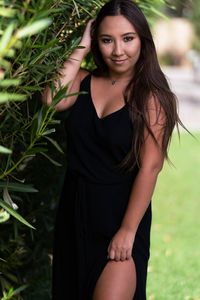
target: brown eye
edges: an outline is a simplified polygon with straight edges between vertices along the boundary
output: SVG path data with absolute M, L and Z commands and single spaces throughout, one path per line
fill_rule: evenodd
M 127 42 L 131 41 L 135 38 L 132 36 L 126 36 L 125 38 L 124 36 L 124 41 Z
M 109 43 L 111 43 L 113 41 L 109 38 L 106 38 L 102 39 L 102 42 L 106 44 Z

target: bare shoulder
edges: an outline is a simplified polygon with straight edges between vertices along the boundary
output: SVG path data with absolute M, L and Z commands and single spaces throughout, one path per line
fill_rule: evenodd
M 79 72 L 80 83 L 88 74 L 89 76 L 90 72 L 84 69 L 80 69 Z
M 149 122 L 149 124 L 150 126 L 158 124 L 161 125 L 165 124 L 166 117 L 165 114 L 164 110 L 159 100 L 156 96 L 157 95 L 150 94 L 150 96 L 148 100 L 147 107 L 147 119 Z
M 156 95 L 155 95 L 151 92 L 148 99 L 147 104 L 147 109 L 150 110 L 158 110 L 161 106 L 159 101 Z

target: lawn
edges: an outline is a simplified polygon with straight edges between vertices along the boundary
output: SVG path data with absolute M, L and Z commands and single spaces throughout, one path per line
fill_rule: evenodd
M 153 200 L 153 218 L 151 240 L 151 258 L 149 263 L 148 278 L 148 300 L 200 300 L 200 133 L 195 133 L 196 140 L 188 134 L 183 133 L 179 144 L 177 134 L 174 134 L 172 143 L 170 149 L 170 157 L 174 165 L 173 167 L 166 163 L 164 168 L 160 174 Z

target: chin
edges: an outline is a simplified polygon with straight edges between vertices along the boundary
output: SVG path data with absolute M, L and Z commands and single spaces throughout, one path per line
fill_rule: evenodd
M 109 66 L 110 71 L 111 71 L 117 74 L 122 74 L 120 75 L 130 73 L 133 71 L 133 68 L 125 68 L 121 67 L 120 69 L 120 67 L 114 68 L 110 68 Z

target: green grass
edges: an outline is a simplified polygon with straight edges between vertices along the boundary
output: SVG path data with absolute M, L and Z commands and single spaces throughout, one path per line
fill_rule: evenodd
M 148 289 L 147 287 L 148 300 L 200 300 L 200 133 L 195 133 L 196 140 L 188 134 L 181 134 L 180 144 L 175 133 L 170 149 L 170 157 L 175 167 L 165 164 L 164 168 L 160 174 L 153 200 L 153 218 L 151 240 L 151 256 L 149 264 L 148 277 Z

